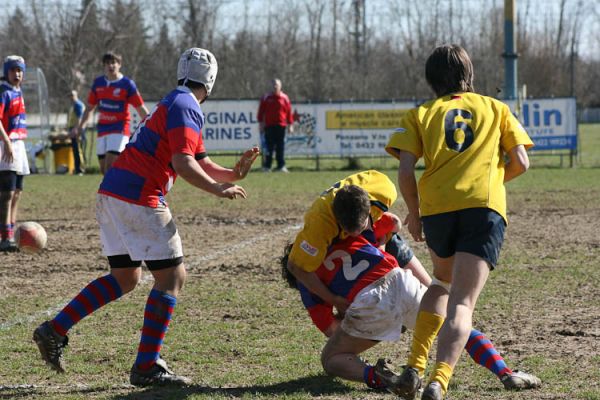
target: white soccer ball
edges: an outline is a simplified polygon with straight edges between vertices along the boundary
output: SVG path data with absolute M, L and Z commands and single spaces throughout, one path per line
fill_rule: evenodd
M 37 222 L 30 221 L 20 224 L 17 228 L 15 234 L 15 240 L 20 251 L 28 253 L 38 253 L 46 247 L 47 241 L 47 235 L 45 229 Z

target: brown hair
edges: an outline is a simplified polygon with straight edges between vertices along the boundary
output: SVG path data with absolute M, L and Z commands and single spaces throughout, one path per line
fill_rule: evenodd
M 288 264 L 289 256 L 293 247 L 293 243 L 288 242 L 285 247 L 283 256 L 279 258 L 279 262 L 281 270 L 282 277 L 287 284 L 291 288 L 298 289 L 297 280 L 293 274 L 289 270 L 287 266 Z
M 370 201 L 367 192 L 359 186 L 353 185 L 346 185 L 337 191 L 336 195 L 333 201 L 333 213 L 339 225 L 347 232 L 352 232 L 361 228 L 368 217 L 370 213 Z
M 458 45 L 442 45 L 433 50 L 426 62 L 425 70 L 426 80 L 438 97 L 440 97 L 455 92 L 474 92 L 473 80 L 474 76 L 472 63 L 468 54 L 465 49 Z
M 107 51 L 103 56 L 102 59 L 102 63 L 105 64 L 115 61 L 119 63 L 120 64 L 122 64 L 122 57 L 121 55 L 111 51 Z

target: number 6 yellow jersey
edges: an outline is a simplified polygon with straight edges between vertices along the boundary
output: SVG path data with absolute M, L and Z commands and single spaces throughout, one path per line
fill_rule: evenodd
M 403 117 L 400 127 L 393 133 L 386 147 L 386 151 L 397 158 L 398 150 L 407 151 L 419 158 L 424 157 L 425 170 L 419 181 L 420 213 L 424 216 L 470 208 L 483 207 L 495 210 L 506 220 L 506 196 L 504 184 L 504 157 L 514 146 L 523 145 L 528 149 L 533 143 L 522 126 L 512 113 L 507 105 L 495 99 L 477 94 L 465 92 L 444 96 L 428 102 L 412 110 Z

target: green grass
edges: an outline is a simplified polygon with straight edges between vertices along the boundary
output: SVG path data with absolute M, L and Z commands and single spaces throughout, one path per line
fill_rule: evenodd
M 20 220 L 39 220 L 49 233 L 49 247 L 42 255 L 0 254 L 0 399 L 258 399 L 381 399 L 393 396 L 368 392 L 361 385 L 327 377 L 321 370 L 319 354 L 325 339 L 310 323 L 295 291 L 283 287 L 275 260 L 284 244 L 295 232 L 286 228 L 302 223 L 302 215 L 318 193 L 351 171 L 337 171 L 344 161 L 316 173 L 311 160 L 291 160 L 292 174 L 252 173 L 242 184 L 250 195 L 246 201 L 228 201 L 200 192 L 180 179 L 168 199 L 181 232 L 187 255 L 189 276 L 179 301 L 162 353 L 177 371 L 193 378 L 194 386 L 184 389 L 136 389 L 128 386 L 128 371 L 135 356 L 145 298 L 151 285 L 147 280 L 130 295 L 86 318 L 70 332 L 71 343 L 65 356 L 69 373 L 58 376 L 43 365 L 31 340 L 32 329 L 63 304 L 90 280 L 105 273 L 107 264 L 100 255 L 98 234 L 94 216 L 95 191 L 101 178 L 97 175 L 75 176 L 38 175 L 26 178 Z M 556 158 L 547 158 L 552 165 L 540 168 L 537 155 L 532 157 L 533 168 L 508 186 L 510 223 L 498 270 L 493 272 L 477 307 L 475 325 L 490 336 L 511 367 L 536 373 L 545 383 L 541 390 L 518 393 L 505 393 L 495 378 L 463 356 L 451 385 L 451 399 L 600 399 L 600 350 L 598 346 L 600 310 L 600 243 L 598 239 L 600 207 L 600 132 L 597 126 L 583 126 L 581 162 L 576 168 L 556 168 Z M 365 354 L 366 359 L 391 358 L 396 368 L 406 360 L 410 334 L 395 344 L 380 344 Z M 396 181 L 395 161 L 362 160 L 364 167 L 380 168 Z M 416 254 L 430 268 L 425 246 L 413 243 Z M 216 156 L 216 160 L 230 166 L 235 158 Z M 401 216 L 406 212 L 401 200 L 393 208 Z

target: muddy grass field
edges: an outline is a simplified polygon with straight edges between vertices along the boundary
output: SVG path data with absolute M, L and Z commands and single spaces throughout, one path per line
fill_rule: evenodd
M 177 306 L 162 353 L 173 369 L 194 379 L 194 385 L 185 389 L 137 389 L 128 384 L 129 370 L 135 358 L 144 304 L 153 279 L 145 270 L 143 281 L 134 292 L 85 319 L 70 332 L 70 344 L 65 355 L 67 374 L 57 375 L 44 365 L 31 338 L 34 327 L 54 314 L 90 280 L 107 273 L 107 264 L 100 252 L 99 234 L 94 217 L 94 197 L 100 176 L 33 176 L 27 179 L 20 221 L 35 220 L 47 229 L 49 246 L 42 254 L 0 254 L 0 399 L 171 399 L 264 398 L 392 399 L 392 395 L 368 391 L 362 385 L 329 378 L 320 369 L 319 352 L 325 340 L 310 323 L 296 292 L 284 286 L 276 259 L 302 224 L 302 215 L 316 195 L 350 171 L 309 172 L 297 170 L 288 175 L 252 173 L 244 184 L 251 197 L 244 201 L 228 201 L 212 198 L 179 181 L 168 198 L 183 240 L 189 276 Z M 517 393 L 505 392 L 497 379 L 463 355 L 451 385 L 449 399 L 600 399 L 600 170 L 596 166 L 576 169 L 535 168 L 509 186 L 509 225 L 499 267 L 492 273 L 476 310 L 475 325 L 492 339 L 511 367 L 534 373 L 544 381 L 540 390 Z M 397 369 L 405 362 L 410 338 L 409 331 L 396 343 L 377 346 L 364 356 L 371 361 L 387 356 Z M 424 246 L 412 244 L 418 257 L 430 269 Z M 392 210 L 403 216 L 406 212 L 400 199 Z M 395 170 L 385 170 L 395 182 Z

